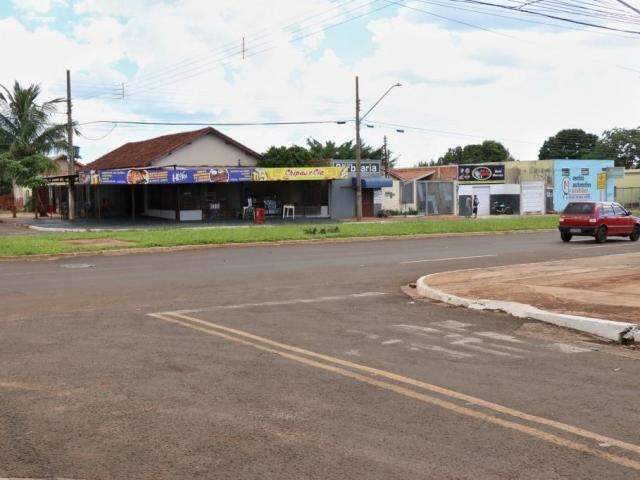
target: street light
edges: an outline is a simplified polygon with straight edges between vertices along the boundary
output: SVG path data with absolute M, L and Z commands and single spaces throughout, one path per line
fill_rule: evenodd
M 356 114 L 355 118 L 356 130 L 356 217 L 359 222 L 362 218 L 362 187 L 361 164 L 361 144 L 360 131 L 361 121 L 365 119 L 371 112 L 389 93 L 393 88 L 402 86 L 399 82 L 389 87 L 386 92 L 382 95 L 364 115 L 360 116 L 359 80 L 357 75 L 355 79 L 356 85 Z

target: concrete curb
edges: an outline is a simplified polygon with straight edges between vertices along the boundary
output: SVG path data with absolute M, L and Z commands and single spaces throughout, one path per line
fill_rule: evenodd
M 635 324 L 588 317 L 565 314 L 542 310 L 531 305 L 515 302 L 484 299 L 474 300 L 446 293 L 428 285 L 428 278 L 435 274 L 420 277 L 416 284 L 416 290 L 421 296 L 452 305 L 477 310 L 484 310 L 501 311 L 519 318 L 528 318 L 587 333 L 609 340 L 617 342 L 624 342 L 631 341 L 640 342 L 640 326 Z

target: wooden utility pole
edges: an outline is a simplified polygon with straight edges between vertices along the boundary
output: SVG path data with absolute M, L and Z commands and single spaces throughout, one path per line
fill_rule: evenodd
M 360 121 L 360 108 L 359 85 L 359 79 L 357 75 L 355 78 L 355 98 L 356 96 L 355 113 L 356 139 L 356 152 L 355 150 L 356 162 L 356 217 L 358 221 L 362 221 L 362 186 L 361 163 L 361 154 Z
M 73 130 L 72 113 L 71 90 L 70 71 L 66 69 L 67 95 L 67 134 L 68 148 L 67 152 L 68 170 L 68 217 L 71 222 L 75 219 L 75 183 L 74 179 L 75 171 L 75 152 L 73 144 Z

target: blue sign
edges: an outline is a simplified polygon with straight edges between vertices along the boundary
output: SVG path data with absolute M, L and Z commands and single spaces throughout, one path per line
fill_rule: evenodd
M 81 172 L 80 177 L 81 183 L 97 185 L 97 184 L 114 185 L 157 184 L 180 184 L 247 182 L 252 180 L 253 168 L 211 168 L 189 169 L 164 169 L 160 168 L 105 170 Z
M 562 212 L 569 202 L 590 201 L 614 201 L 615 178 L 607 178 L 606 189 L 598 189 L 597 175 L 607 169 L 614 166 L 614 160 L 554 160 L 554 209 Z

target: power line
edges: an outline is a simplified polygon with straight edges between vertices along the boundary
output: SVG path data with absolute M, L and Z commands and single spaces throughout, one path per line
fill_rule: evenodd
M 630 30 L 623 28 L 619 28 L 607 25 L 598 24 L 581 20 L 573 19 L 563 16 L 559 16 L 559 14 L 547 13 L 540 11 L 529 9 L 519 8 L 518 11 L 566 22 L 602 29 L 632 34 L 635 35 L 640 35 L 640 31 Z M 481 5 L 513 11 L 517 10 L 512 6 L 481 0 L 448 0 L 454 2 Z
M 471 7 L 465 7 L 457 5 L 453 5 L 445 0 L 433 1 L 435 0 L 413 0 L 426 4 L 461 11 L 474 13 L 483 15 L 537 25 L 548 26 L 553 28 L 587 32 L 596 34 L 630 39 L 635 37 L 608 31 L 594 30 L 590 28 L 581 28 L 578 26 L 571 26 L 565 22 L 552 23 L 534 20 L 530 18 L 521 18 L 527 13 L 521 12 L 518 14 L 518 10 L 514 10 L 515 15 L 509 15 L 496 13 L 495 9 L 487 10 L 481 9 L 486 7 L 478 6 L 479 10 Z
M 170 73 L 164 78 L 162 77 L 139 83 L 132 82 L 133 88 L 127 93 L 130 95 L 141 89 L 156 88 L 165 85 L 192 78 L 207 72 L 214 66 L 225 66 L 229 64 L 223 62 L 234 57 L 238 57 L 242 52 L 242 48 L 238 46 L 228 49 L 220 56 L 205 61 L 200 65 L 195 65 L 187 70 Z M 348 23 L 381 10 L 390 7 L 386 3 L 381 7 L 363 12 L 345 19 L 325 26 L 326 20 L 331 20 L 363 9 L 367 9 L 382 0 L 371 0 L 352 9 L 316 23 L 302 27 L 290 32 L 295 35 L 288 43 L 293 43 L 344 24 Z M 263 53 L 276 47 L 272 46 L 265 48 L 261 48 L 272 44 L 271 39 L 245 49 L 245 58 L 247 58 Z M 320 29 L 306 33 L 300 33 L 316 25 L 322 25 Z
M 486 139 L 492 136 L 473 134 L 443 130 L 422 127 L 410 125 L 375 121 L 368 121 L 367 124 L 395 129 L 397 131 L 398 129 L 413 130 L 417 132 L 429 133 L 432 134 L 434 133 L 444 135 L 461 137 L 478 138 Z M 494 137 L 505 141 L 528 144 L 537 145 L 540 143 L 536 142 L 524 140 L 511 139 L 500 137 Z
M 222 46 L 215 49 L 210 49 L 206 54 L 188 57 L 167 67 L 157 68 L 153 71 L 133 80 L 129 85 L 134 85 L 141 82 L 141 79 L 145 81 L 157 76 L 162 75 L 181 66 L 189 65 L 197 62 L 201 59 L 207 59 L 213 54 L 225 53 L 232 49 L 238 49 L 239 41 L 227 42 Z M 329 12 L 338 8 L 342 8 L 346 5 L 352 3 L 357 0 L 348 0 L 338 4 L 331 8 L 315 14 L 306 16 L 301 15 L 290 17 L 286 22 L 292 22 L 280 28 L 284 30 L 299 23 L 304 23 L 309 19 L 315 17 L 319 17 Z M 253 41 L 270 36 L 270 31 L 279 27 L 273 26 L 262 28 L 252 34 L 245 34 L 244 37 L 246 40 L 250 39 Z
M 329 124 L 345 124 L 354 120 L 349 119 L 347 120 L 317 120 L 295 121 L 278 121 L 256 122 L 229 122 L 225 123 L 215 122 L 174 122 L 152 121 L 109 120 L 101 120 L 79 123 L 80 126 L 104 124 L 127 125 L 167 126 L 216 126 L 220 127 L 241 126 L 271 126 L 294 125 Z

